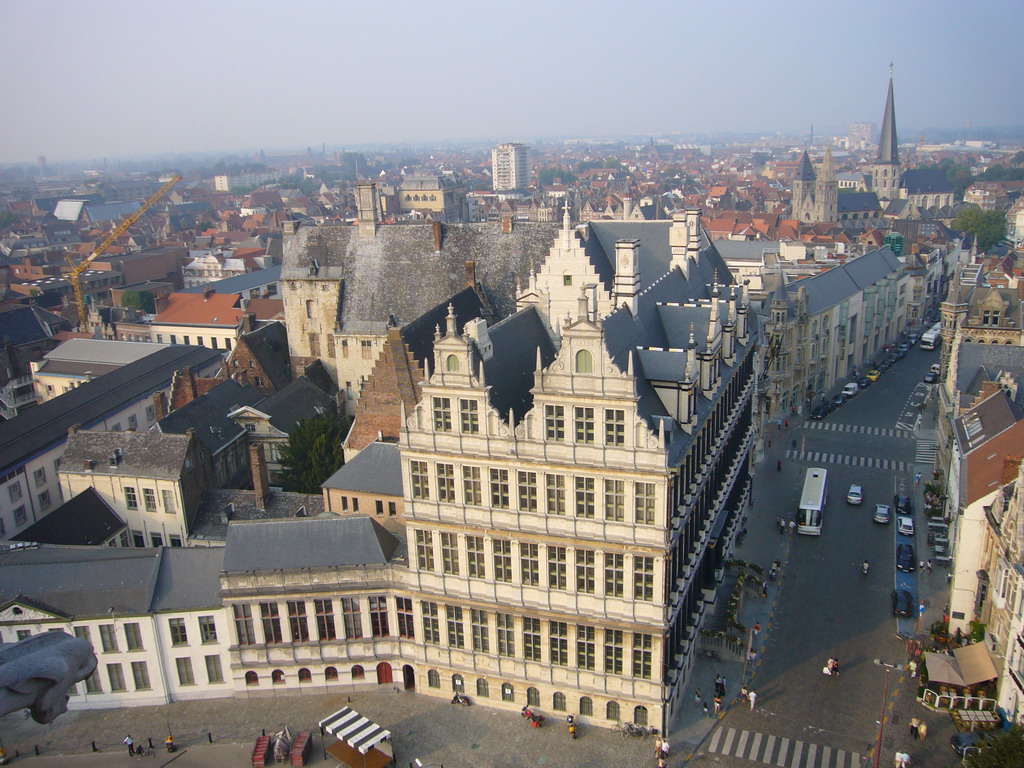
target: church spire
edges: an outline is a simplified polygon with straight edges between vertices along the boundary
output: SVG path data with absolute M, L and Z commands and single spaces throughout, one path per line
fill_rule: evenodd
M 898 144 L 894 103 L 892 69 L 890 64 L 890 76 L 887 96 L 882 123 L 879 144 L 877 162 L 895 165 L 899 164 Z
M 835 180 L 835 176 L 834 163 L 830 145 L 826 148 L 826 153 L 821 168 L 820 179 L 827 182 Z
M 805 149 L 801 156 L 800 162 L 795 179 L 799 181 L 815 181 L 816 177 L 815 173 L 808 154 Z

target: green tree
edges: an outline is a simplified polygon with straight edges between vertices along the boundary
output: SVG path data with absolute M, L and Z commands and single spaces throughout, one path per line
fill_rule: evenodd
M 344 464 L 342 441 L 347 433 L 350 419 L 329 413 L 317 417 L 301 421 L 289 437 L 288 442 L 280 452 L 281 478 L 285 490 L 303 493 L 320 493 L 321 484 Z
M 18 221 L 17 215 L 11 212 L 6 211 L 1 213 L 0 214 L 0 230 L 6 229 Z
M 957 163 L 949 163 L 946 169 L 946 176 L 953 188 L 955 198 L 962 201 L 965 190 L 972 184 L 974 179 L 969 166 Z
M 986 251 L 991 246 L 1001 242 L 1006 238 L 1006 220 L 1003 212 L 998 210 L 984 211 L 977 207 L 970 207 L 962 210 L 951 225 L 954 230 L 970 233 L 976 237 L 979 251 Z
M 1005 768 L 1009 766 L 1019 766 L 1024 765 L 1024 727 L 1015 724 L 1010 730 L 984 741 L 984 746 L 980 749 L 972 752 L 965 760 L 966 768 Z
M 147 291 L 126 291 L 122 296 L 122 305 L 128 307 L 135 307 L 143 312 L 151 314 L 155 312 L 155 298 L 153 294 Z

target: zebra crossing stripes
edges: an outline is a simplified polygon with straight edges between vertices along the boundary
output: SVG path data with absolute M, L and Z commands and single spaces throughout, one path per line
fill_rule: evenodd
M 907 472 L 912 467 L 906 462 L 885 458 L 847 455 L 826 452 L 787 450 L 785 456 L 789 460 L 819 464 L 834 464 L 888 470 L 900 472 Z
M 746 759 L 781 768 L 860 768 L 862 757 L 860 753 L 847 751 L 807 742 L 762 733 L 723 727 L 715 730 L 708 744 L 707 752 Z
M 915 462 L 918 464 L 926 464 L 931 465 L 935 462 L 937 451 L 937 441 L 928 439 L 918 439 L 916 445 Z
M 909 430 L 897 429 L 821 421 L 808 421 L 803 424 L 803 428 L 827 431 L 883 437 L 909 439 L 913 436 Z

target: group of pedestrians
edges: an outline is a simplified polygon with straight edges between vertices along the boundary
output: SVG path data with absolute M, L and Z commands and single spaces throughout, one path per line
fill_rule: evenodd
M 658 762 L 658 768 L 666 768 L 669 751 L 669 743 L 667 737 L 657 737 L 655 744 L 655 757 Z
M 827 661 L 822 671 L 824 675 L 839 677 L 840 673 L 840 666 L 838 658 L 830 658 Z

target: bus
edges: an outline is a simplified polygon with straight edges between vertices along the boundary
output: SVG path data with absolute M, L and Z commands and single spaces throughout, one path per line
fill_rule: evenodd
M 822 526 L 827 497 L 827 471 L 823 468 L 813 468 L 808 468 L 802 492 L 796 520 L 798 533 L 808 535 L 821 535 Z
M 941 344 L 941 323 L 937 323 L 923 334 L 920 341 L 921 350 L 934 350 Z

